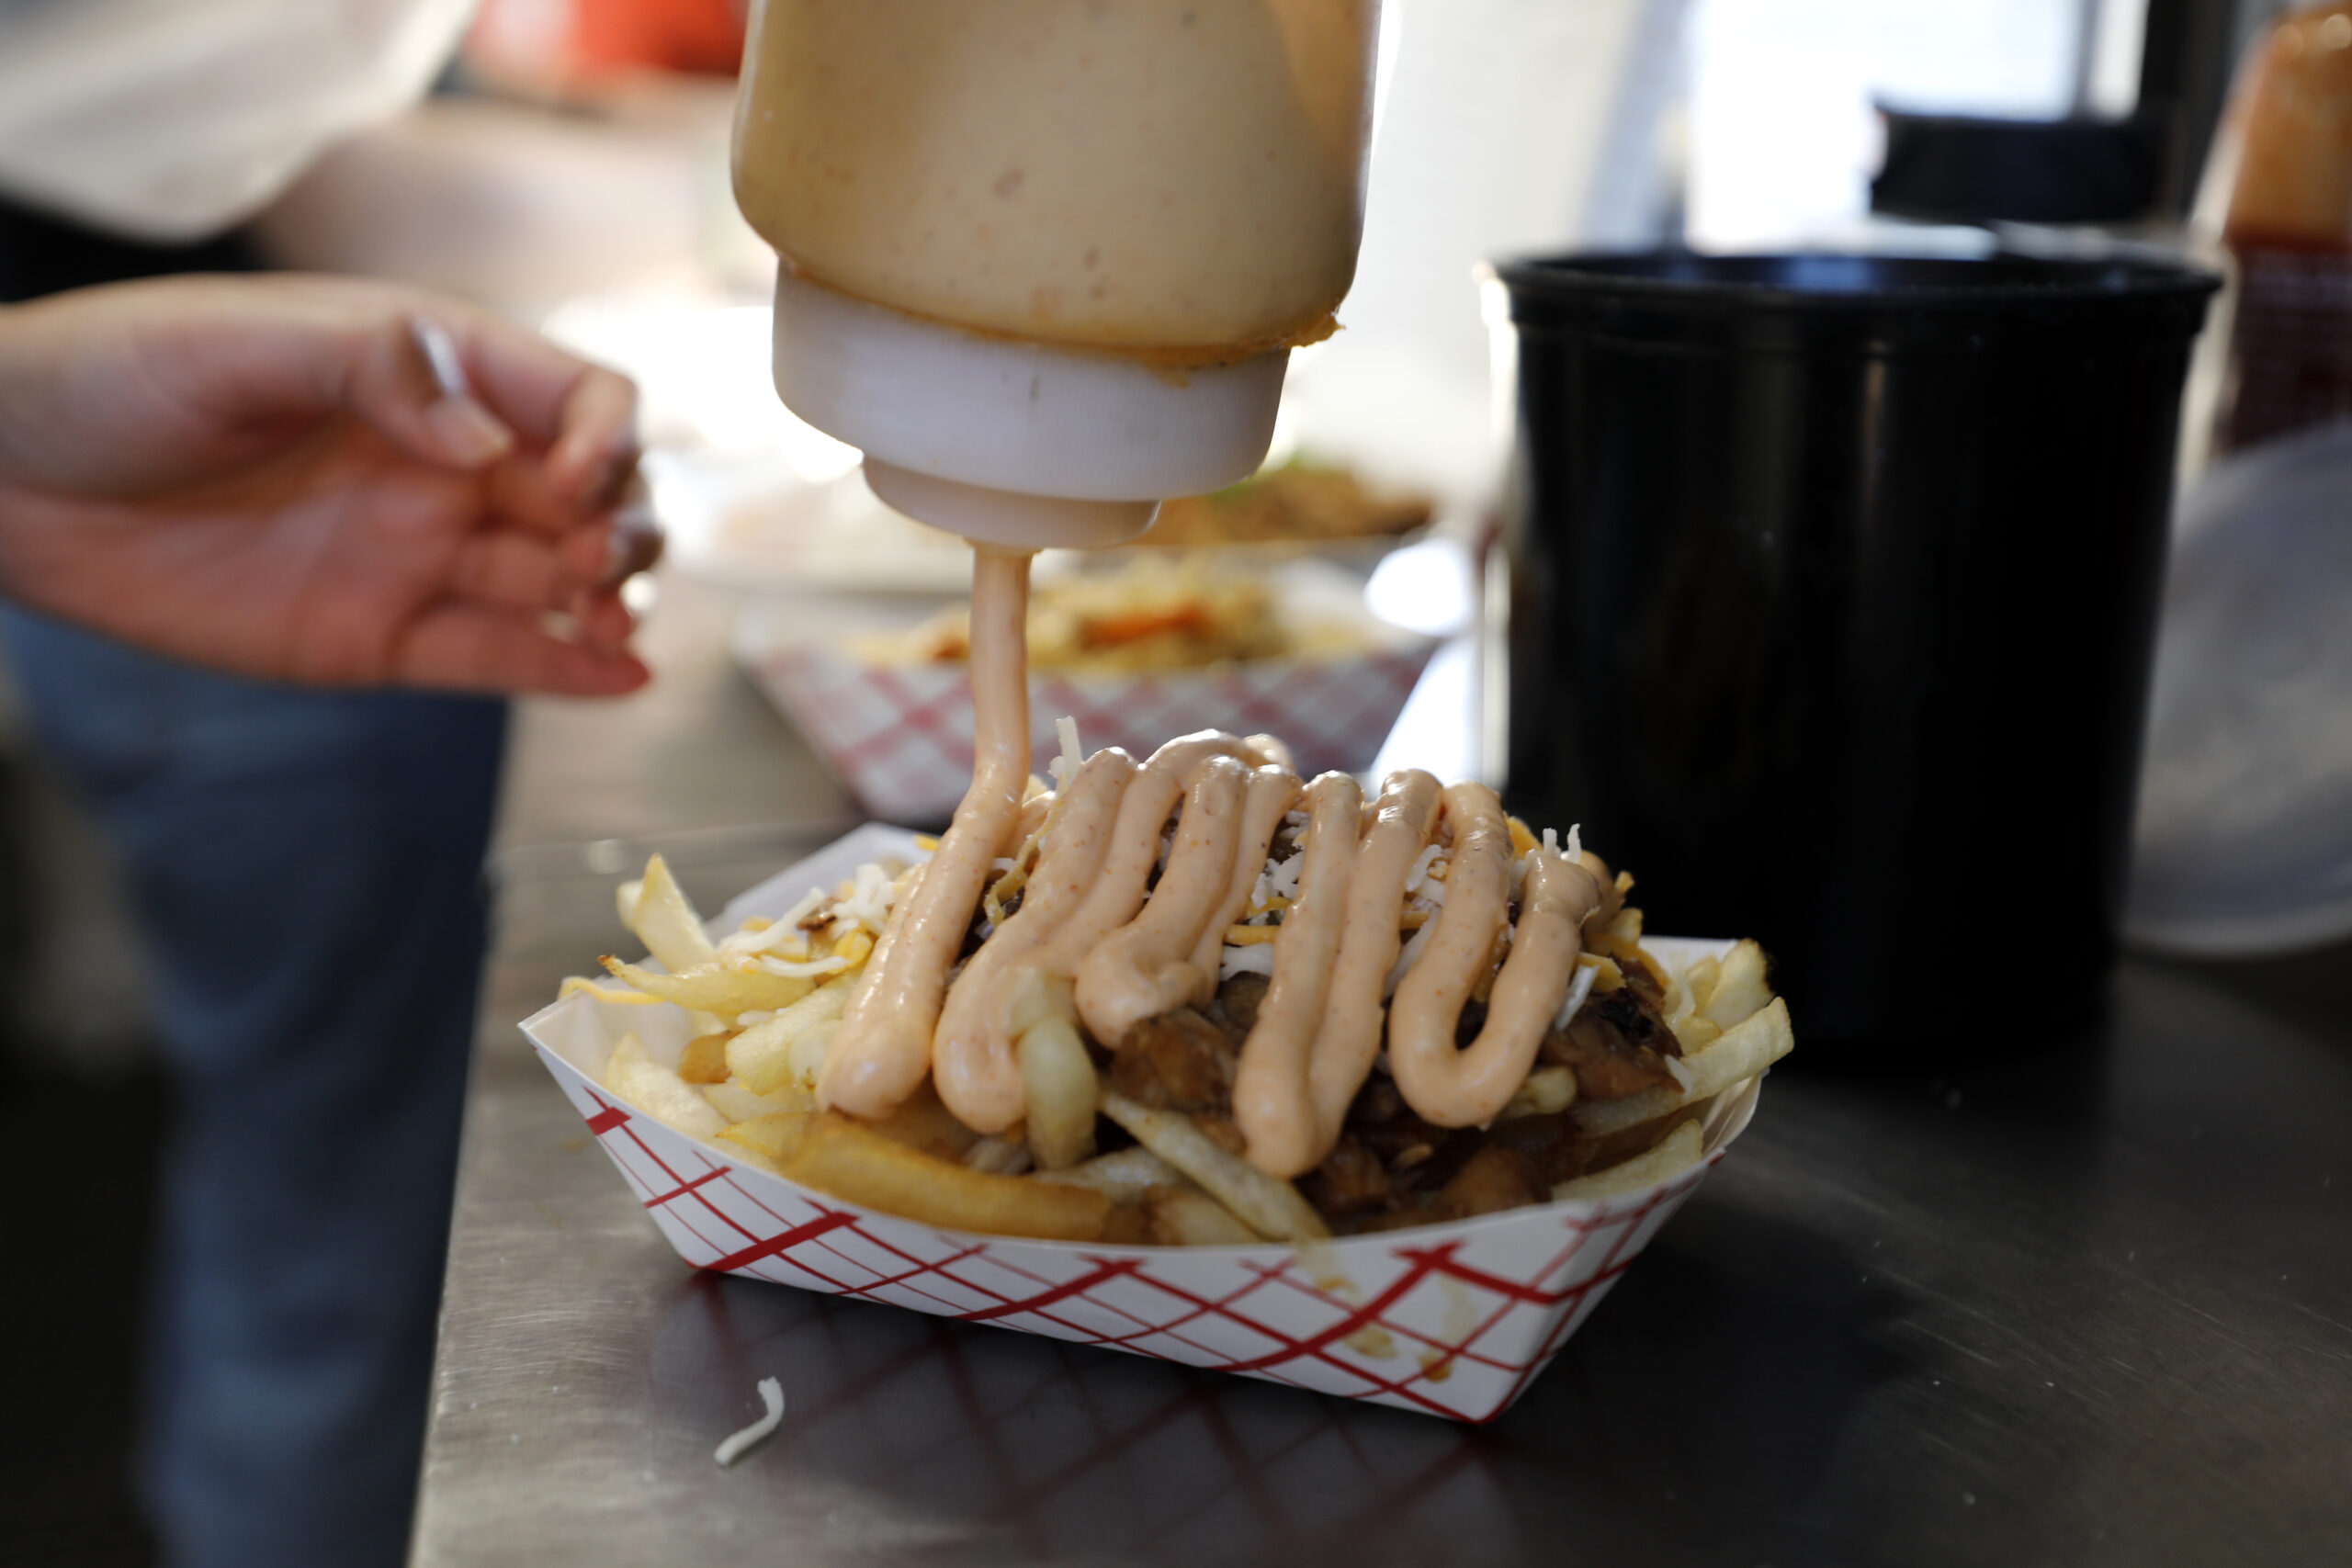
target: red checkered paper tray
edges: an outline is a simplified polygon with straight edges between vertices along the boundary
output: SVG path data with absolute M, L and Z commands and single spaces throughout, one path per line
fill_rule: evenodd
M 1119 1247 L 944 1232 L 807 1188 L 731 1156 L 726 1145 L 686 1137 L 600 1087 L 613 1042 L 633 1030 L 653 1055 L 673 1065 L 687 1040 L 687 1015 L 672 1006 L 617 1006 L 582 992 L 540 1010 L 521 1027 L 663 1235 L 688 1264 L 1476 1422 L 1495 1419 L 1515 1401 L 1748 1123 L 1758 1097 L 1755 1079 L 1719 1097 L 1707 1116 L 1702 1164 L 1658 1186 L 1600 1200 L 1555 1202 L 1457 1222 L 1310 1244 L 1200 1247 Z M 869 825 L 741 896 L 711 925 L 729 932 L 752 916 L 780 917 L 812 886 L 833 886 L 873 860 L 919 858 L 922 852 L 905 830 Z M 1673 969 L 1728 952 L 1732 943 L 1645 938 L 1645 944 Z
M 1075 719 L 1090 748 L 1117 746 L 1143 757 L 1173 737 L 1212 728 L 1278 734 L 1291 749 L 1300 775 L 1369 769 L 1430 657 L 1433 642 L 1379 621 L 1363 609 L 1361 584 L 1318 563 L 1300 561 L 1279 570 L 1286 603 L 1306 617 L 1356 627 L 1367 646 L 1345 656 L 1261 660 L 1202 669 L 1129 673 L 1030 672 L 1034 767 L 1039 773 L 1060 750 L 1054 725 L 1060 715 Z M 888 820 L 944 821 L 971 780 L 975 712 L 967 669 L 959 664 L 882 664 L 860 657 L 850 646 L 854 634 L 894 624 L 888 608 L 778 598 L 747 604 L 734 629 L 737 662 L 808 737 L 869 814 Z

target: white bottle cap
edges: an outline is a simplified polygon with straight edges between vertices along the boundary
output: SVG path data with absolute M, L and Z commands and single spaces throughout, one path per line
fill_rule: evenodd
M 1265 352 L 1227 365 L 1181 367 L 970 333 L 864 302 L 779 268 L 775 317 L 775 380 L 783 402 L 804 422 L 866 453 L 866 479 L 877 496 L 910 517 L 981 541 L 1014 548 L 1102 547 L 1129 541 L 1148 528 L 1160 499 L 1214 491 L 1254 473 L 1270 446 L 1288 351 Z

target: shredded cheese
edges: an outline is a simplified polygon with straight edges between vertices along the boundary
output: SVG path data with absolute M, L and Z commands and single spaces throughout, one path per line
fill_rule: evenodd
M 1057 732 L 1060 744 L 1060 753 L 1049 765 L 1057 787 L 1065 790 L 1076 777 L 1083 759 L 1076 720 L 1069 716 L 1062 716 L 1057 721 Z
M 1556 1030 L 1564 1030 L 1589 996 L 1599 974 L 1599 964 L 1583 963 L 1581 955 L 1566 994 L 1555 1018 L 1553 1027 Z
M 765 1411 L 760 1418 L 725 1438 L 714 1451 L 714 1459 L 721 1467 L 729 1466 L 746 1451 L 774 1433 L 780 1425 L 786 1408 L 779 1380 L 773 1378 L 763 1378 L 756 1386 Z
M 1423 924 L 1402 947 L 1384 984 L 1383 995 L 1385 998 L 1392 996 L 1404 976 L 1428 945 L 1436 929 L 1434 922 Z
M 854 880 L 842 900 L 842 912 L 877 935 L 885 929 L 890 909 L 896 901 L 897 889 L 891 875 L 879 864 L 868 863 L 858 867 Z
M 797 956 L 807 956 L 806 941 L 800 931 L 801 923 L 826 903 L 826 894 L 814 886 L 799 901 L 775 921 L 747 921 L 742 929 L 722 939 L 717 945 L 721 955 L 787 953 L 797 944 Z
M 1253 888 L 1252 908 L 1272 908 L 1274 899 L 1294 900 L 1297 895 L 1304 868 L 1305 856 L 1302 851 L 1262 872 Z
M 1270 942 L 1246 946 L 1226 945 L 1220 951 L 1220 982 L 1245 973 L 1272 976 L 1273 968 L 1273 951 Z

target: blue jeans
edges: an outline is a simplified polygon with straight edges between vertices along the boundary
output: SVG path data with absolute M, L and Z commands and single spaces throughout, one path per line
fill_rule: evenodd
M 175 1129 L 165 1154 L 148 1384 L 144 1488 L 170 1562 L 189 1568 L 397 1564 L 404 1556 L 421 1441 L 462 1098 L 486 928 L 481 879 L 507 721 L 503 703 L 458 697 L 310 692 L 206 673 L 16 612 L 0 612 L 0 633 L 41 741 L 94 807 L 127 869 L 156 976 L 158 1022 L 176 1097 Z

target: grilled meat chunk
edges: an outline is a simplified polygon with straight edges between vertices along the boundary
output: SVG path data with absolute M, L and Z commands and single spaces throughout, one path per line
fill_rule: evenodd
M 1193 1009 L 1180 1008 L 1136 1024 L 1115 1054 L 1109 1072 L 1113 1087 L 1136 1100 L 1157 1108 L 1193 1112 L 1227 1111 L 1238 1055 L 1233 1037 Z
M 1317 1168 L 1299 1180 L 1302 1192 L 1319 1213 L 1330 1219 L 1341 1220 L 1374 1210 L 1388 1202 L 1392 1195 L 1391 1179 L 1380 1160 L 1352 1136 L 1343 1134 L 1335 1147 Z
M 1421 1220 L 1429 1222 L 1451 1221 L 1547 1201 L 1551 1191 L 1534 1160 L 1518 1149 L 1501 1144 L 1490 1144 L 1476 1152 L 1446 1184 Z
M 1681 1055 L 1679 1043 L 1644 988 L 1629 984 L 1589 998 L 1565 1028 L 1548 1032 L 1538 1053 L 1543 1062 L 1570 1066 L 1577 1074 L 1579 1098 L 1589 1100 L 1622 1099 L 1647 1088 L 1674 1082 L 1664 1058 Z
M 1270 976 L 1252 973 L 1240 973 L 1222 982 L 1204 1011 L 1209 1020 L 1226 1029 L 1238 1047 L 1254 1026 L 1261 1005 L 1270 987 Z

